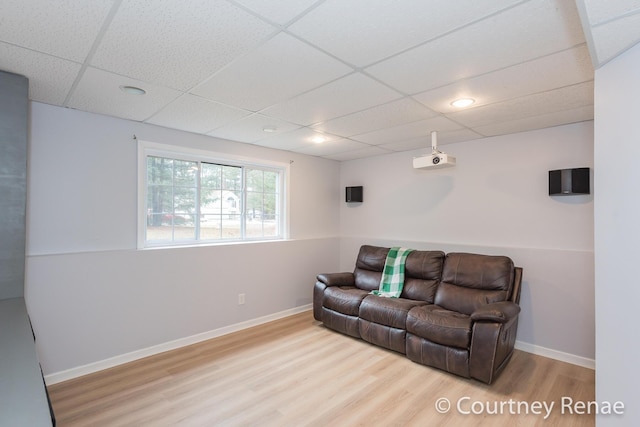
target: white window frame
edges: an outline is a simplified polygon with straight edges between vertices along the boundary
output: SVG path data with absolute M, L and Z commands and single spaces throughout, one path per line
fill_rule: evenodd
M 289 236 L 289 190 L 290 164 L 279 162 L 252 158 L 185 147 L 140 140 L 138 140 L 138 183 L 137 206 L 137 249 L 185 247 L 190 246 L 222 245 L 249 242 L 255 242 L 287 240 Z M 204 241 L 198 240 L 192 240 L 165 242 L 147 242 L 145 234 L 147 221 L 147 160 L 149 156 L 163 157 L 182 160 L 222 164 L 230 166 L 251 167 L 271 169 L 281 171 L 281 176 L 279 206 L 280 217 L 279 228 L 281 232 L 279 236 L 254 238 L 209 240 Z M 242 212 L 243 224 L 246 212 Z M 244 202 L 243 209 L 247 209 Z

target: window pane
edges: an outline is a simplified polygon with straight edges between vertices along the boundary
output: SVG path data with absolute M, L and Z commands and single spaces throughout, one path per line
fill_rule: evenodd
M 173 160 L 171 159 L 149 156 L 151 157 L 147 157 L 147 180 L 148 184 L 160 184 L 171 185 L 173 177 Z
M 271 171 L 264 171 L 264 191 L 270 193 L 278 193 L 279 184 L 279 173 Z
M 247 192 L 247 208 L 245 212 L 247 220 L 250 221 L 256 219 L 261 219 L 264 210 L 263 205 L 263 193 Z
M 242 189 L 242 168 L 234 166 L 222 166 L 222 179 L 223 189 L 229 190 L 233 190 L 238 191 Z
M 174 160 L 174 177 L 173 186 L 180 186 L 197 187 L 197 180 L 198 166 L 197 162 L 190 161 Z
M 218 213 L 228 217 L 234 215 L 238 216 L 242 211 L 242 207 L 241 192 L 237 193 L 229 191 L 224 190 L 216 192 L 217 194 L 212 203 L 206 205 L 205 213 Z M 211 206 L 213 209 L 209 210 Z
M 209 188 L 205 188 L 201 190 L 200 210 L 201 214 L 220 214 L 222 211 L 222 192 L 223 191 Z
M 262 192 L 264 187 L 264 171 L 255 169 L 247 169 L 247 186 L 246 184 L 247 191 Z
M 221 238 L 221 231 L 222 225 L 221 215 L 217 214 L 202 214 L 200 222 L 200 238 L 203 240 L 217 240 Z
M 276 236 L 280 234 L 279 223 L 280 225 L 277 204 L 278 196 L 275 194 L 264 194 L 264 201 L 265 207 L 264 212 L 264 236 L 267 237 Z
M 264 214 L 265 218 L 269 217 L 273 219 L 273 216 L 277 213 L 278 209 L 278 196 L 275 194 L 264 194 Z
M 267 215 L 263 223 L 263 233 L 264 231 L 263 237 L 272 237 L 280 235 L 279 224 L 279 217 L 276 215 Z
M 222 188 L 221 180 L 222 174 L 222 166 L 217 164 L 207 163 L 201 163 L 201 186 L 204 187 L 214 188 L 218 189 Z
M 156 214 L 152 216 L 152 221 L 154 221 L 159 225 L 148 225 L 146 231 L 146 240 L 152 242 L 171 242 L 173 237 L 173 228 L 171 224 L 162 224 L 162 214 Z
M 195 240 L 196 236 L 196 230 L 192 223 L 184 222 L 180 221 L 180 223 L 176 222 L 174 224 L 174 240 Z
M 247 206 L 246 213 L 246 238 L 258 238 L 278 236 L 280 231 L 278 222 L 279 217 L 276 217 L 278 207 L 279 177 L 279 172 L 259 169 L 248 169 L 247 174 Z
M 222 227 L 221 234 L 223 239 L 239 239 L 242 237 L 241 234 L 240 215 L 223 215 L 221 221 Z
M 197 192 L 196 188 L 174 187 L 174 213 L 180 213 L 185 214 L 187 213 L 192 215 L 196 213 L 196 202 Z
M 257 221 L 248 222 L 246 226 L 246 237 L 249 238 L 260 238 L 264 236 L 263 228 L 263 224 L 261 220 L 257 220 Z
M 274 214 L 276 213 L 277 203 L 277 195 L 275 194 L 264 194 L 264 199 L 265 212 L 268 214 Z
M 162 215 L 173 211 L 173 202 L 172 189 L 170 186 L 158 185 L 152 185 L 148 187 L 147 196 L 147 225 L 160 226 L 162 221 Z
M 263 236 L 263 216 L 264 212 L 263 203 L 263 193 L 251 191 L 247 193 L 246 227 L 246 237 L 251 238 L 259 238 Z

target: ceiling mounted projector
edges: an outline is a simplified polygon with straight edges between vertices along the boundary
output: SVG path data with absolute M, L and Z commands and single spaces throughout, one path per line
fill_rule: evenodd
M 456 158 L 441 152 L 437 148 L 437 135 L 436 131 L 431 131 L 432 143 L 432 154 L 413 158 L 413 167 L 416 169 L 426 168 L 435 169 L 456 166 Z

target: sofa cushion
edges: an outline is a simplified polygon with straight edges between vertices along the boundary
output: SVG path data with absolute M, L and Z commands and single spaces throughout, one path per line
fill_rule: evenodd
M 387 255 L 389 251 L 389 248 L 379 247 L 375 246 L 363 245 L 360 249 L 356 262 L 356 268 L 361 269 L 380 272 L 383 270 Z
M 400 297 L 403 298 L 422 301 L 429 303 L 433 303 L 435 299 L 435 295 L 438 287 L 438 282 L 434 280 L 426 280 L 409 277 L 405 275 L 405 279 L 403 289 Z
M 365 290 L 370 291 L 379 289 L 381 278 L 389 248 L 379 247 L 375 246 L 363 245 L 360 249 L 356 262 L 356 266 L 354 272 L 355 286 Z
M 447 309 L 469 315 L 480 306 L 506 300 L 510 297 L 514 278 L 514 268 L 512 260 L 505 256 L 496 256 L 462 253 L 449 253 L 445 259 L 443 269 L 442 280 L 436 292 L 434 303 Z
M 405 264 L 405 275 L 413 278 L 425 280 L 432 280 L 436 281 L 440 280 L 445 256 L 444 252 L 440 251 L 427 251 L 415 250 L 408 255 Z
M 505 301 L 506 297 L 506 293 L 502 291 L 490 291 L 467 288 L 447 283 L 441 283 L 438 287 L 434 302 L 435 304 L 450 310 L 470 315 L 477 309 L 483 306 L 497 302 Z
M 324 293 L 323 303 L 323 307 L 345 315 L 358 316 L 360 304 L 365 297 L 369 294 L 367 291 L 352 287 L 327 287 Z
M 412 334 L 425 339 L 439 344 L 461 348 L 468 348 L 470 343 L 471 331 L 471 322 L 470 317 L 464 314 L 448 310 L 436 305 L 426 305 L 412 308 L 408 313 L 406 325 L 407 331 Z
M 381 271 L 373 271 L 361 269 L 356 268 L 354 272 L 354 280 L 356 287 L 364 290 L 368 292 L 379 289 L 382 273 Z
M 513 283 L 514 267 L 512 260 L 505 256 L 494 256 L 477 254 L 461 253 L 450 253 L 445 258 L 442 277 L 442 281 L 464 287 L 487 290 L 510 291 Z
M 405 280 L 401 297 L 409 299 L 425 301 L 433 304 L 438 283 L 441 277 L 442 270 L 445 254 L 441 251 L 416 251 L 410 253 L 406 260 L 405 267 Z
M 426 304 L 426 302 L 399 298 L 389 298 L 373 295 L 369 295 L 365 297 L 360 306 L 359 313 L 360 318 L 377 324 L 405 330 L 406 322 L 407 315 L 410 309 L 416 306 Z

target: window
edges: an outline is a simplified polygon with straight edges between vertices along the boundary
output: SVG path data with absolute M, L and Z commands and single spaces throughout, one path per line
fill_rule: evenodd
M 218 156 L 211 153 L 139 141 L 139 156 L 139 247 L 150 247 L 251 240 L 272 240 L 285 238 L 285 182 L 288 169 L 285 165 Z

